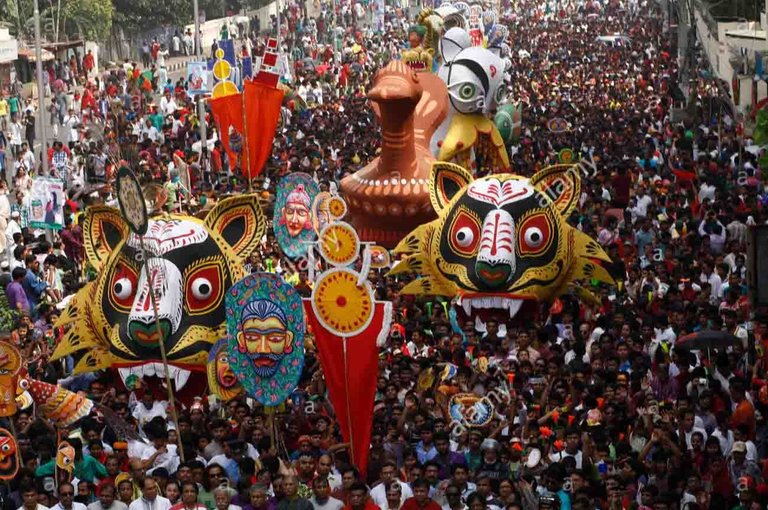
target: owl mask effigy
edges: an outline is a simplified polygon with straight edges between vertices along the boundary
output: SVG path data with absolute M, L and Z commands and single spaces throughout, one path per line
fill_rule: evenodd
M 437 73 L 447 86 L 450 108 L 447 117 L 432 136 L 430 146 L 433 153 L 439 161 L 458 163 L 466 168 L 472 168 L 472 163 L 496 173 L 510 170 L 510 162 L 502 137 L 490 116 L 505 99 L 506 90 L 503 78 L 505 65 L 500 56 L 500 48 L 485 48 L 481 46 L 473 46 L 469 33 L 461 28 L 455 27 L 447 31 L 440 40 L 439 45 L 443 64 Z
M 473 309 L 484 308 L 506 309 L 513 318 L 524 304 L 550 300 L 568 290 L 573 283 L 583 279 L 597 279 L 604 282 L 613 281 L 601 263 L 611 261 L 596 242 L 566 223 L 565 219 L 576 205 L 580 194 L 580 180 L 577 167 L 562 165 L 546 168 L 529 179 L 508 174 L 500 174 L 474 179 L 464 168 L 448 163 L 434 163 L 431 179 L 431 199 L 439 218 L 416 229 L 399 244 L 395 251 L 409 255 L 390 274 L 412 271 L 423 276 L 402 288 L 402 294 L 427 294 L 453 297 L 469 316 Z
M 68 441 L 61 441 L 58 446 L 55 461 L 55 477 L 57 485 L 66 482 L 71 482 L 76 459 L 75 449 Z
M 143 266 L 147 264 L 157 298 L 158 315 L 171 375 L 178 391 L 186 384 L 192 372 L 204 372 L 209 351 L 215 342 L 226 334 L 224 300 L 225 291 L 244 275 L 243 258 L 252 252 L 263 235 L 265 222 L 255 194 L 221 200 L 210 212 L 204 221 L 190 216 L 164 215 L 151 218 L 144 242 L 147 261 L 142 260 L 140 239 L 131 233 L 117 211 L 106 207 L 88 209 L 83 228 L 86 252 L 90 263 L 99 271 L 97 278 L 78 292 L 58 322 L 68 328 L 54 353 L 53 360 L 75 353 L 82 355 L 74 373 L 117 367 L 124 382 L 132 375 L 138 377 L 164 376 L 148 281 Z

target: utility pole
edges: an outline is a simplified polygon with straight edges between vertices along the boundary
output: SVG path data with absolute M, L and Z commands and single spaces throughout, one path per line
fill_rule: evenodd
M 197 101 L 197 106 L 201 146 L 201 156 L 203 156 L 203 151 L 207 151 L 207 137 L 205 117 L 205 104 L 204 99 L 201 94 L 198 94 Z M 195 42 L 195 53 L 196 61 L 200 62 L 202 59 L 202 51 L 201 47 L 202 39 L 200 36 L 200 25 L 198 0 L 193 0 L 195 32 L 194 38 Z
M 281 27 L 280 4 L 280 0 L 276 0 L 275 4 L 277 12 L 277 21 L 276 25 L 277 27 L 277 31 L 276 38 L 277 42 L 278 62 L 280 58 L 281 46 Z
M 43 171 L 45 176 L 49 175 L 48 161 L 47 156 L 47 142 L 46 129 L 44 120 L 45 98 L 45 88 L 43 78 L 42 56 L 40 14 L 38 0 L 34 0 L 34 16 L 35 38 L 36 69 L 38 96 L 38 113 L 37 122 L 40 127 L 41 137 L 41 158 L 43 165 Z

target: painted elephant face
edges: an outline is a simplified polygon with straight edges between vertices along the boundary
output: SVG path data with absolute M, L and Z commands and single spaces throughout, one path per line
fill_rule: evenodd
M 84 229 L 89 260 L 100 270 L 98 278 L 80 291 L 60 321 L 71 326 L 53 356 L 58 357 L 83 349 L 89 349 L 75 369 L 79 372 L 117 366 L 124 381 L 132 375 L 164 377 L 159 346 L 162 340 L 177 389 L 183 387 L 193 371 L 204 371 L 210 347 L 226 333 L 224 303 L 225 290 L 243 276 L 242 256 L 249 254 L 263 234 L 264 221 L 255 196 L 244 196 L 220 201 L 204 221 L 188 216 L 168 215 L 151 218 L 143 240 L 130 232 L 116 211 L 106 208 L 89 210 Z M 159 332 L 155 321 L 155 303 L 159 320 Z

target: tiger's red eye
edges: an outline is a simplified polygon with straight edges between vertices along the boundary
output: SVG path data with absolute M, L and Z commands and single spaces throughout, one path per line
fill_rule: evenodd
M 185 298 L 189 314 L 195 314 L 206 313 L 221 302 L 224 292 L 222 266 L 217 263 L 202 266 L 190 272 L 186 277 L 186 287 Z
M 535 214 L 523 220 L 518 231 L 518 244 L 520 255 L 524 256 L 529 255 L 537 255 L 543 253 L 548 248 L 551 243 L 552 235 L 552 226 L 549 217 L 543 213 Z
M 119 262 L 113 275 L 111 284 L 109 290 L 109 296 L 112 303 L 117 309 L 129 310 L 132 305 L 138 285 L 138 274 L 134 268 L 122 262 Z
M 468 256 L 473 254 L 480 240 L 481 228 L 478 220 L 473 216 L 465 211 L 460 211 L 456 216 L 451 226 L 449 233 L 449 241 L 451 246 L 454 251 L 462 255 Z

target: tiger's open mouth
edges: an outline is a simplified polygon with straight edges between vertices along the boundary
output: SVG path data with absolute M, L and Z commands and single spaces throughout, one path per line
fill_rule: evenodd
M 508 294 L 476 294 L 466 293 L 457 295 L 453 302 L 457 310 L 457 316 L 462 322 L 474 321 L 476 331 L 485 332 L 485 324 L 489 321 L 494 320 L 499 323 L 509 326 L 520 326 L 530 321 L 536 316 L 538 309 L 538 302 L 534 300 L 518 298 Z
M 158 361 L 151 361 L 132 364 L 124 364 L 117 369 L 124 384 L 128 387 L 129 377 L 134 376 L 140 380 L 154 377 L 160 380 L 161 384 L 165 383 L 165 370 L 162 362 Z M 169 375 L 174 384 L 174 388 L 177 392 L 187 384 L 193 371 L 183 367 L 168 363 L 168 367 Z
M 426 62 L 422 60 L 409 60 L 407 63 L 408 66 L 415 71 L 419 72 L 426 71 L 427 69 L 427 62 Z

